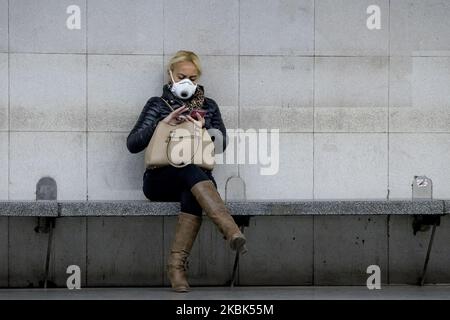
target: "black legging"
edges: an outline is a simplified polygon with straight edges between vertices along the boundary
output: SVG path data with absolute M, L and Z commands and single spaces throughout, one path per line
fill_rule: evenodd
M 147 169 L 144 174 L 143 181 L 143 190 L 144 194 L 149 200 L 156 201 L 179 201 L 181 210 L 183 212 L 199 216 L 202 216 L 202 208 L 190 190 L 192 186 L 198 182 L 206 180 L 212 180 L 217 190 L 217 184 L 212 175 L 212 171 L 204 169 L 194 164 L 190 164 L 181 168 L 177 168 L 170 165 L 153 169 Z

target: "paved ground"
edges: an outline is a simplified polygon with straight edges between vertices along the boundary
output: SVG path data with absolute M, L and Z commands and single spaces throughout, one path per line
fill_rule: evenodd
M 253 300 L 279 299 L 288 300 L 312 300 L 317 299 L 324 300 L 347 299 L 357 300 L 362 299 L 391 299 L 395 300 L 404 299 L 425 300 L 429 299 L 450 300 L 450 285 L 429 285 L 424 287 L 414 286 L 385 286 L 378 290 L 370 290 L 365 287 L 348 286 L 330 287 L 302 287 L 296 286 L 288 287 L 284 286 L 278 287 L 193 287 L 190 293 L 176 293 L 167 288 L 83 288 L 79 290 L 57 289 L 0 289 L 0 300 L 15 300 L 26 299 L 30 300 L 59 299 L 92 299 L 125 300 L 129 299 L 138 300 L 200 300 L 204 299 L 221 300 L 233 299 L 238 300 L 244 299 Z

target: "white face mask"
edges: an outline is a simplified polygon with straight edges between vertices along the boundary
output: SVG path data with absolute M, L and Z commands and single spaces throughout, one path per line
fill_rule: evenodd
M 180 80 L 179 82 L 175 82 L 173 78 L 173 75 L 171 70 L 169 70 L 172 81 L 171 92 L 175 94 L 178 97 L 182 99 L 187 99 L 191 97 L 195 92 L 197 87 L 197 84 L 195 84 L 189 79 L 188 78 Z

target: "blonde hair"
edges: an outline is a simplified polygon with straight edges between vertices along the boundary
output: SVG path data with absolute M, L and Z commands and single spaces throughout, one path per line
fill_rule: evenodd
M 198 72 L 198 77 L 200 77 L 202 73 L 202 70 L 199 57 L 193 52 L 184 50 L 180 50 L 176 52 L 176 54 L 169 60 L 167 71 L 171 70 L 172 72 L 174 69 L 174 65 L 179 62 L 188 61 L 193 63 L 196 68 Z

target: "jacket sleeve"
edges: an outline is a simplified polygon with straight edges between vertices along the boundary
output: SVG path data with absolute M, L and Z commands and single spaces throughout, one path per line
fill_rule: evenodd
M 223 141 L 223 148 L 222 150 L 218 150 L 216 149 L 215 153 L 223 153 L 225 150 L 228 144 L 228 140 L 226 128 L 223 121 L 220 110 L 216 102 L 212 99 L 210 99 L 213 106 L 213 112 L 211 118 L 211 127 L 217 129 L 222 133 Z
M 134 127 L 129 134 L 127 138 L 127 146 L 128 150 L 132 153 L 137 153 L 142 151 L 147 147 L 160 118 L 160 113 L 156 102 L 156 98 L 150 98 L 147 102 L 142 111 Z

